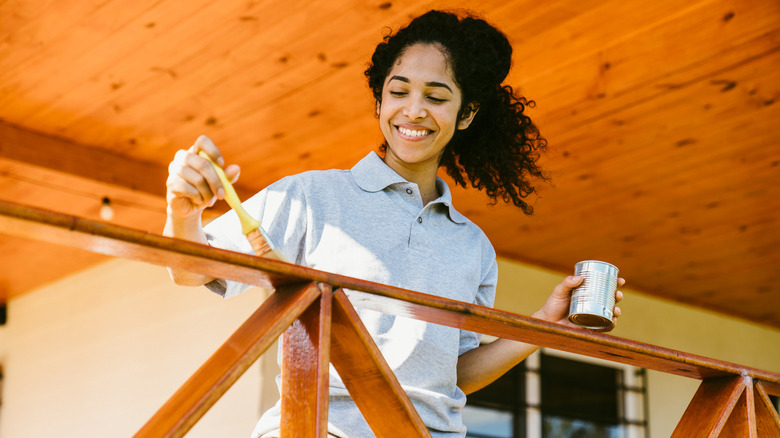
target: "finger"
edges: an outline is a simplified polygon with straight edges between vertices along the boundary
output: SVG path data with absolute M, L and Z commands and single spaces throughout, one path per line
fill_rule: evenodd
M 226 176 L 231 183 L 235 183 L 237 180 L 240 174 L 240 168 L 238 165 L 232 164 L 225 167 L 224 170 Z
M 224 197 L 224 190 L 222 187 L 222 183 L 217 174 L 211 162 L 199 155 L 191 153 L 187 155 L 186 166 L 183 166 L 181 174 L 185 179 L 196 187 L 202 194 L 204 198 L 210 200 L 212 196 L 216 196 L 220 199 Z
M 175 196 L 189 199 L 194 204 L 200 206 L 204 203 L 210 202 L 217 190 L 221 186 L 212 165 L 205 159 L 193 153 L 192 150 L 182 151 L 178 151 L 173 161 L 169 166 L 169 176 L 167 181 L 168 191 Z M 210 183 L 207 178 L 213 178 Z
M 210 202 L 214 199 L 218 198 L 218 192 L 221 187 L 221 183 L 216 176 L 216 174 L 210 164 L 208 162 L 208 167 L 201 169 L 197 169 L 190 167 L 183 168 L 181 174 L 180 174 L 183 179 L 195 188 L 202 198 L 204 202 Z M 209 172 L 214 174 L 210 176 Z
M 205 190 L 198 187 L 197 181 L 202 180 L 202 177 L 193 169 L 185 167 L 185 168 L 178 169 L 176 173 L 169 176 L 167 183 L 168 201 L 176 197 L 181 198 L 186 198 L 196 205 L 200 205 L 214 197 L 207 185 L 201 184 L 201 187 L 205 187 Z
M 617 283 L 618 287 L 622 287 L 626 282 L 625 278 L 619 277 L 617 281 Z
M 619 307 L 614 307 L 613 312 L 613 319 L 615 319 L 621 316 L 622 312 L 621 308 Z
M 184 150 L 178 150 L 174 158 L 168 167 L 168 177 L 166 181 L 167 193 L 167 199 L 169 203 L 175 197 L 187 198 L 196 204 L 202 202 L 201 196 L 196 188 L 187 178 L 183 176 L 185 167 L 187 169 L 187 157 L 191 152 Z
M 200 151 L 204 151 L 215 162 L 220 166 L 224 166 L 225 162 L 219 149 L 213 141 L 208 137 L 204 135 L 200 135 L 196 140 L 192 147 L 194 148 L 193 152 L 196 154 Z
M 618 291 L 615 292 L 615 302 L 617 303 L 621 301 L 624 297 L 623 292 L 618 290 Z

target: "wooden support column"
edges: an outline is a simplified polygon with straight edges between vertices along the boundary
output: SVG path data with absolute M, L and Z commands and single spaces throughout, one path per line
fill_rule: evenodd
M 234 333 L 179 389 L 135 435 L 136 438 L 182 437 L 202 416 L 285 330 L 320 296 L 320 290 L 315 283 L 299 283 L 282 287 L 269 297 Z
M 310 438 L 325 438 L 327 434 L 330 342 L 331 322 L 331 286 L 321 284 L 322 294 L 287 330 L 283 335 L 282 368 L 281 422 L 280 427 L 283 436 Z
M 755 408 L 753 386 L 753 382 L 751 378 L 747 376 L 741 377 L 744 389 L 720 433 L 720 436 L 729 437 L 757 438 Z
M 752 379 L 746 376 L 715 378 L 704 380 L 694 396 L 672 435 L 673 438 L 697 438 L 701 437 L 714 438 L 720 436 L 736 407 L 738 406 L 735 423 L 728 426 L 727 430 L 732 431 L 740 426 L 744 426 L 741 432 L 736 435 L 722 435 L 725 436 L 755 437 L 755 432 L 751 435 L 749 431 L 749 417 L 746 413 L 744 424 L 742 416 L 739 412 L 743 407 L 742 399 L 746 399 L 743 406 L 747 406 L 747 399 L 744 395 L 746 387 L 752 387 Z M 755 430 L 755 421 L 753 421 L 753 430 Z
M 331 360 L 350 394 L 374 433 L 377 437 L 430 437 L 430 433 L 387 363 L 343 291 L 339 289 L 333 295 L 332 347 Z
M 757 381 L 754 388 L 755 404 L 756 427 L 759 438 L 780 438 L 780 416 L 772 404 L 769 395 L 780 396 L 780 385 L 774 384 L 768 384 L 767 382 Z

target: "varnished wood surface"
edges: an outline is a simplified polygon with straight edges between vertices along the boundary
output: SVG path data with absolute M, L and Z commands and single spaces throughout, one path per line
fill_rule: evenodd
M 757 438 L 756 415 L 756 411 L 754 393 L 754 387 L 752 384 L 752 379 L 742 379 L 745 384 L 744 389 L 738 399 L 722 430 L 720 435 L 726 437 L 734 437 Z
M 780 438 L 780 415 L 770 399 L 766 390 L 766 384 L 763 382 L 757 382 L 754 396 L 756 400 L 755 406 L 757 422 L 757 431 L 760 438 Z
M 184 435 L 281 334 L 320 296 L 320 289 L 313 283 L 304 283 L 281 288 L 267 299 L 236 331 L 181 387 L 152 417 L 136 434 L 136 438 L 180 437 Z
M 703 381 L 686 410 L 672 435 L 673 438 L 713 438 L 717 437 L 771 438 L 780 436 L 780 417 L 767 396 L 762 382 L 756 382 L 748 376 L 734 376 L 732 377 L 713 378 Z
M 34 239 L 41 239 L 113 256 L 132 259 L 160 265 L 192 270 L 263 287 L 272 287 L 302 281 L 314 281 L 358 292 L 349 297 L 355 306 L 369 308 L 392 314 L 410 316 L 427 321 L 521 341 L 693 378 L 701 379 L 731 375 L 745 375 L 768 382 L 770 389 L 780 385 L 780 375 L 770 372 L 576 328 L 549 323 L 520 315 L 324 272 L 278 261 L 264 259 L 88 220 L 4 202 L 0 202 L 0 231 Z
M 288 436 L 306 438 L 327 438 L 329 382 L 329 369 L 331 346 L 331 325 L 332 293 L 329 286 L 321 285 L 322 292 L 318 300 L 311 304 L 307 310 L 286 330 L 283 336 L 281 376 L 281 412 L 282 418 L 280 429 L 282 436 Z
M 471 7 L 505 30 L 514 46 L 513 69 L 507 82 L 538 103 L 530 112 L 551 146 L 544 161 L 555 185 L 542 185 L 532 218 L 512 208 L 486 206 L 486 199 L 472 190 L 454 190 L 455 206 L 484 229 L 501 256 L 568 273 L 579 259 L 603 259 L 617 265 L 636 290 L 780 328 L 780 284 L 775 279 L 780 260 L 780 129 L 780 2 L 761 0 L 638 0 L 570 1 L 492 0 L 476 3 L 463 0 L 368 2 L 360 0 L 336 0 L 327 2 L 214 0 L 110 1 L 99 4 L 74 0 L 13 0 L 0 3 L 0 126 L 24 135 L 0 135 L 0 200 L 15 200 L 30 192 L 32 205 L 95 219 L 101 197 L 109 195 L 118 199 L 116 223 L 144 230 L 161 230 L 164 208 L 137 201 L 138 192 L 159 193 L 165 185 L 164 170 L 177 149 L 189 146 L 200 133 L 212 136 L 225 153 L 227 161 L 243 166 L 238 186 L 251 194 L 282 176 L 310 169 L 348 168 L 379 143 L 380 135 L 362 73 L 372 49 L 387 31 L 428 8 Z M 39 287 L 27 266 L 58 263 L 45 282 L 95 262 L 92 258 L 56 253 L 45 259 L 46 247 L 16 239 L 2 243 L 0 301 Z M 72 145 L 79 154 L 59 151 L 58 145 Z M 30 171 L 30 167 L 47 168 L 45 174 Z M 15 153 L 26 145 L 33 154 Z
M 382 437 L 399 436 L 414 438 L 430 437 L 430 433 L 365 327 L 343 291 L 338 289 L 333 295 L 333 317 L 332 362 L 348 391 L 376 436 Z
M 711 379 L 702 383 L 694 396 L 672 435 L 673 438 L 714 438 L 719 436 L 745 389 L 746 385 L 743 377 L 726 377 L 717 379 Z

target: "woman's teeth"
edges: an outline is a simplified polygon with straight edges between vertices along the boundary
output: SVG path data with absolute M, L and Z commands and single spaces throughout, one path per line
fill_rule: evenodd
M 413 130 L 401 127 L 398 127 L 398 129 L 403 135 L 414 137 L 427 135 L 430 132 L 427 130 Z

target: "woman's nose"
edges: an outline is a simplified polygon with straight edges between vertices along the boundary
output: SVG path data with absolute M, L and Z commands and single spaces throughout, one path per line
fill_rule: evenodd
M 404 110 L 404 115 L 411 120 L 418 120 L 423 118 L 427 115 L 427 111 L 425 108 L 424 103 L 417 99 L 409 99 L 406 104 Z

